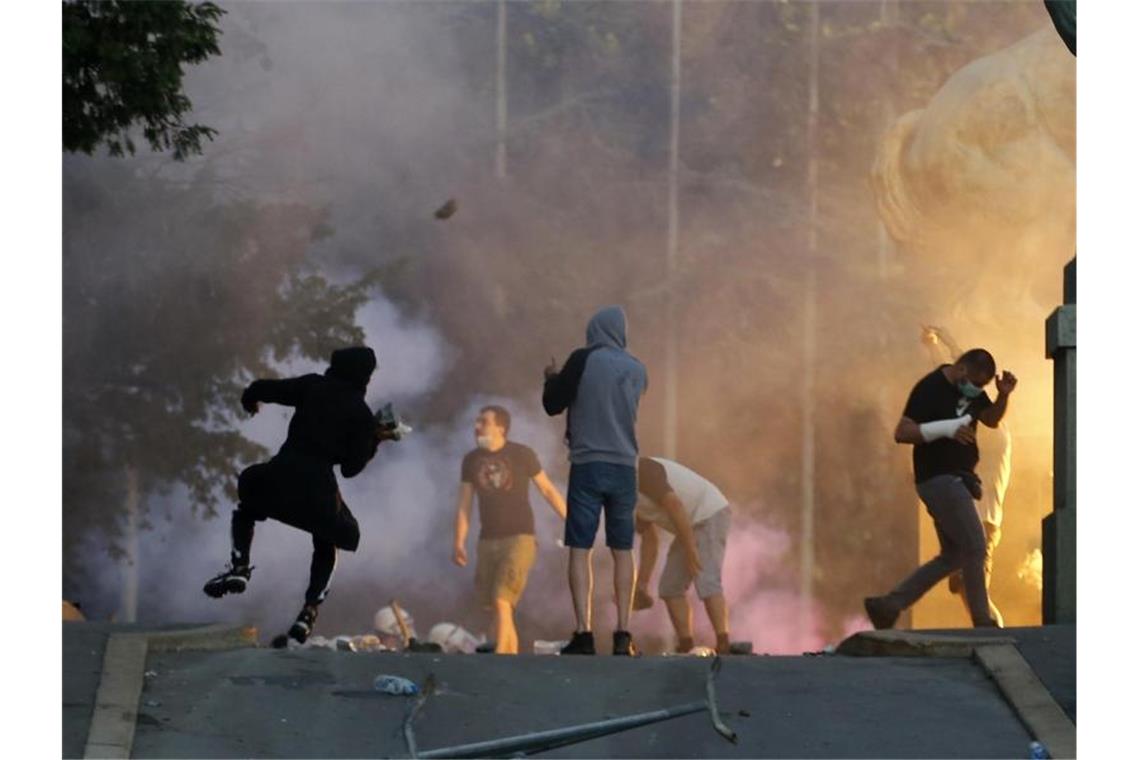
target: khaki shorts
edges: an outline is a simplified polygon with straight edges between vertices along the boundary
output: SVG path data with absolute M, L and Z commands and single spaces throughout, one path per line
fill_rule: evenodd
M 538 546 L 534 535 L 518 535 L 502 538 L 478 540 L 477 548 L 475 583 L 479 602 L 486 607 L 493 607 L 496 599 L 502 599 L 516 606 L 525 588 L 528 575 L 535 561 Z
M 682 597 L 694 580 L 699 598 L 703 599 L 723 593 L 721 575 L 728 535 L 731 524 L 731 511 L 726 507 L 709 518 L 692 526 L 699 559 L 702 567 L 701 571 L 695 578 L 689 574 L 680 541 L 674 537 L 659 582 L 658 591 L 660 598 Z

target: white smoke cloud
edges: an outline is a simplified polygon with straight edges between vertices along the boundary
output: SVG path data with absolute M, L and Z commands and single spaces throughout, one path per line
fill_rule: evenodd
M 360 523 L 362 538 L 358 552 L 340 552 L 329 598 L 322 611 L 321 632 L 332 633 L 368 631 L 374 611 L 394 597 L 418 618 L 422 631 L 471 604 L 474 564 L 462 569 L 451 563 L 452 529 L 461 458 L 473 447 L 473 422 L 480 407 L 495 402 L 513 411 L 511 438 L 535 449 L 549 474 L 562 489 L 563 455 L 560 424 L 541 416 L 538 396 L 523 402 L 495 397 L 473 397 L 456 418 L 444 424 L 423 427 L 401 441 L 383 444 L 373 462 L 356 479 L 340 479 L 341 493 Z M 246 594 L 214 601 L 200 591 L 206 579 L 222 569 L 229 552 L 229 510 L 223 507 L 220 519 L 203 521 L 185 507 L 186 493 L 180 489 L 172 498 L 153 504 L 150 529 L 140 535 L 140 620 L 155 622 L 188 621 L 228 621 L 259 626 L 265 639 L 283 628 L 300 607 L 308 576 L 311 541 L 309 535 L 271 520 L 257 524 L 252 554 L 253 578 Z M 410 340 L 437 344 L 435 350 L 421 349 L 420 374 L 410 372 L 406 377 L 431 377 L 445 349 L 438 337 L 425 325 L 401 321 L 395 308 L 375 308 L 370 332 L 386 335 L 394 351 Z M 539 563 L 558 567 L 559 593 L 564 596 L 563 551 L 554 547 L 562 526 L 535 491 L 531 493 L 541 547 Z M 274 450 L 283 439 L 291 410 L 267 405 L 242 427 Z M 114 597 L 124 577 L 125 564 L 99 560 L 90 581 L 96 594 Z M 398 378 L 387 387 L 392 396 L 414 398 L 414 391 Z M 477 618 L 458 621 L 478 630 L 483 621 Z M 531 598 L 546 595 L 532 587 Z M 370 387 L 370 395 L 384 392 Z

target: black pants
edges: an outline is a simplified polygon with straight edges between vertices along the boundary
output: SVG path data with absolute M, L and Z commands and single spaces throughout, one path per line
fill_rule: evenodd
M 239 478 L 239 503 L 232 516 L 231 529 L 234 563 L 249 565 L 255 525 L 257 521 L 271 518 L 313 534 L 313 546 L 309 584 L 305 594 L 305 604 L 319 605 L 328 594 L 331 577 L 335 568 L 338 548 L 354 551 L 358 547 L 360 535 L 358 523 L 340 496 L 331 468 L 315 468 L 304 462 L 283 460 L 279 457 L 266 463 L 254 465 L 242 472 Z
M 309 586 L 305 591 L 305 604 L 317 605 L 324 601 L 328 594 L 333 572 L 336 568 L 336 544 L 313 535 L 313 558 L 309 565 Z M 233 564 L 248 565 L 253 545 L 253 528 L 258 519 L 247 509 L 242 509 L 239 503 L 230 522 L 230 531 L 233 542 Z

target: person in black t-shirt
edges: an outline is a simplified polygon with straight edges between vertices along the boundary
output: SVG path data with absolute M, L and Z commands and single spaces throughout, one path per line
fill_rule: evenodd
M 473 496 L 478 495 L 480 530 L 477 551 L 475 582 L 481 605 L 494 612 L 493 627 L 496 653 L 517 654 L 519 645 L 514 619 L 514 610 L 523 592 L 537 549 L 533 514 L 529 500 L 529 485 L 532 480 L 548 503 L 563 520 L 566 516 L 566 502 L 544 472 L 534 451 L 528 447 L 507 440 L 510 424 L 510 413 L 502 406 L 488 406 L 480 410 L 475 422 L 476 448 L 465 455 L 462 464 L 455 525 L 454 562 L 461 567 L 467 564 L 466 540 L 470 522 Z
M 978 421 L 994 429 L 1000 423 L 1018 379 L 1006 370 L 996 379 L 997 399 L 992 402 L 983 389 L 995 378 L 996 364 L 990 352 L 977 348 L 963 353 L 954 364 L 943 365 L 920 380 L 913 388 L 895 432 L 895 442 L 914 445 L 913 459 L 916 488 L 934 522 L 940 546 L 940 555 L 921 566 L 885 596 L 865 598 L 864 607 L 875 629 L 892 627 L 900 614 L 949 574 L 961 568 L 968 606 L 975 628 L 997 624 L 990 615 L 985 580 L 985 535 L 973 501 L 981 497 L 981 484 L 974 471 L 979 458 L 974 431 Z

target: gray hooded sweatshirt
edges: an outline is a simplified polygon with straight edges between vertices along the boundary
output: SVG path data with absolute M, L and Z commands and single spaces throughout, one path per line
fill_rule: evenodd
M 643 364 L 626 351 L 626 319 L 623 309 L 617 306 L 600 309 L 589 322 L 586 336 L 587 346 L 572 353 L 561 372 L 546 382 L 543 398 L 545 410 L 553 416 L 568 408 L 567 434 L 571 463 L 607 462 L 635 467 L 638 455 L 636 428 L 638 404 L 648 385 L 647 373 Z

